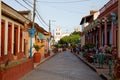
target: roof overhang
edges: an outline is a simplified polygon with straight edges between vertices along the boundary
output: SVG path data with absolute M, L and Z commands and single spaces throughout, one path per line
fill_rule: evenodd
M 88 22 L 92 19 L 93 19 L 93 15 L 94 14 L 83 17 L 80 23 L 81 26 L 83 23 L 87 23 Z
M 29 20 L 20 14 L 18 13 L 19 12 L 9 6 L 3 2 L 1 4 L 1 9 L 2 15 L 3 15 L 12 19 L 15 21 L 19 22 L 23 24 L 26 23 L 30 23 L 30 20 Z

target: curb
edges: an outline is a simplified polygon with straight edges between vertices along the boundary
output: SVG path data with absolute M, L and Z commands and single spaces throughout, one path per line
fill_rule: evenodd
M 52 55 L 42 60 L 38 63 L 34 63 L 34 68 L 35 68 L 47 60 L 56 55 L 56 54 L 53 53 Z
M 75 53 L 74 54 L 81 60 L 93 70 L 96 72 L 97 72 L 96 68 L 92 65 L 86 61 L 79 55 Z
M 92 65 L 85 60 L 79 55 L 75 53 L 72 53 L 75 55 L 82 61 L 87 65 L 94 71 L 97 72 L 97 69 Z M 105 80 L 112 80 L 109 76 L 103 73 L 99 75 L 99 76 Z
M 105 80 L 114 80 L 112 79 L 107 75 L 103 73 L 99 76 L 101 77 Z

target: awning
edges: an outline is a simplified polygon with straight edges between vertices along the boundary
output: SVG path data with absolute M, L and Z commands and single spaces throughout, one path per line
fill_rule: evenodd
M 44 39 L 44 35 L 40 33 L 38 33 L 39 40 L 40 39 Z

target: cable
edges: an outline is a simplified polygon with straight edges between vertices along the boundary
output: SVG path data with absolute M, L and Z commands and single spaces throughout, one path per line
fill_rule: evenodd
M 41 21 L 41 20 L 37 14 L 36 16 L 38 20 L 39 20 L 43 27 L 44 26 L 45 26 Z M 46 27 L 46 28 L 47 28 L 48 27 Z
M 38 15 L 43 22 L 43 23 L 49 27 L 49 26 L 44 20 L 39 13 L 37 9 L 36 10 L 36 11 Z M 23 0 L 29 7 L 34 8 L 29 4 L 25 1 L 27 0 Z
M 29 8 L 28 8 L 19 2 L 20 1 L 14 0 L 23 7 L 29 10 Z
M 86 0 L 80 1 L 81 0 L 77 0 L 75 1 L 69 1 L 59 2 L 55 2 L 43 1 L 38 1 L 36 2 L 47 3 L 76 3 L 81 2 L 88 1 L 90 0 Z
M 53 8 L 57 10 L 62 10 L 60 11 L 69 13 L 78 14 L 79 15 L 80 14 L 84 14 L 84 12 L 82 12 L 82 13 L 70 10 L 69 10 L 62 8 L 63 9 L 59 8 L 59 9 L 55 6 L 45 5 L 52 8 Z

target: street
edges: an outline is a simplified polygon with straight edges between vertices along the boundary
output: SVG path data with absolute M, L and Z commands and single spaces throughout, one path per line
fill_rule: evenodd
M 53 57 L 45 62 L 41 64 L 36 68 L 34 70 L 27 74 L 22 78 L 19 80 L 102 80 L 96 72 L 95 72 L 91 69 L 79 59 L 73 54 L 69 51 L 65 51 L 65 52 L 60 53 L 57 55 Z

